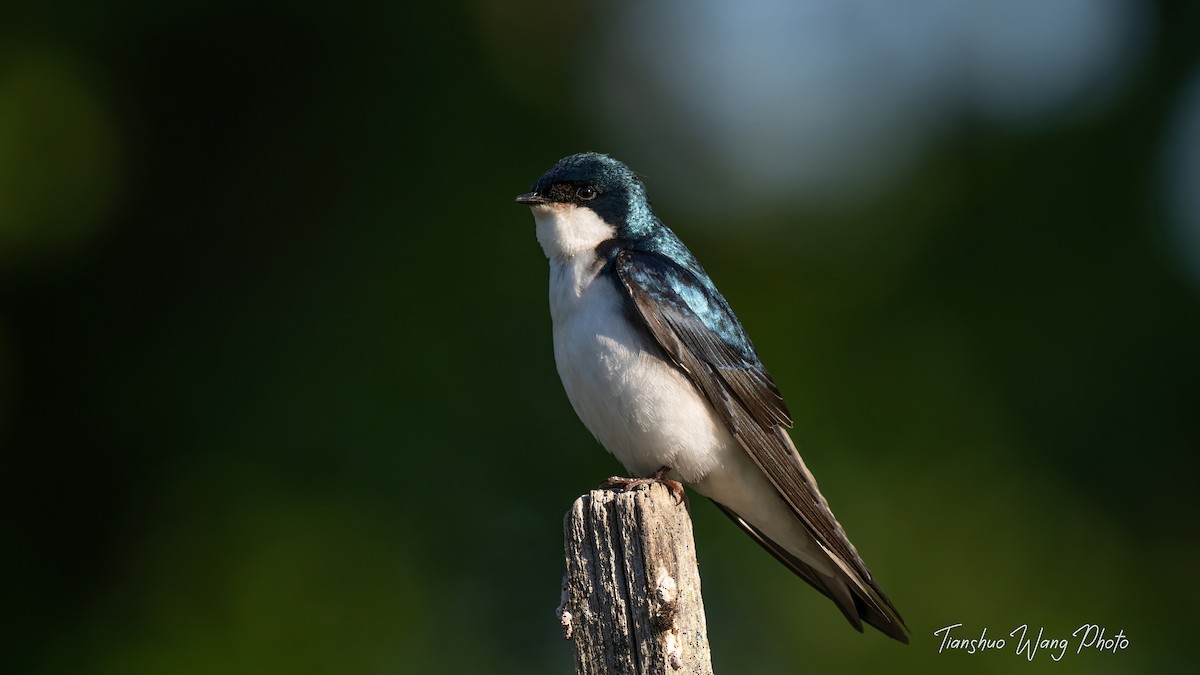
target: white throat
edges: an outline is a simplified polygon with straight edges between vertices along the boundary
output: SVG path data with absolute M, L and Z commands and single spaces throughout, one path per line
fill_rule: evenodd
M 601 242 L 616 238 L 616 228 L 606 223 L 593 209 L 569 204 L 544 204 L 532 206 L 531 210 L 535 220 L 537 238 L 547 258 L 554 262 L 562 263 L 584 253 L 591 254 Z

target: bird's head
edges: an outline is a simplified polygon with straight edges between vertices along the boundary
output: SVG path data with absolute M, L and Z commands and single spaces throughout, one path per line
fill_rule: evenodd
M 537 236 L 548 258 L 564 260 L 615 239 L 635 241 L 649 236 L 658 224 L 650 206 L 643 183 L 626 165 L 606 155 L 588 152 L 569 156 L 560 160 L 536 181 L 529 192 L 515 198 L 518 203 L 530 206 L 537 224 Z

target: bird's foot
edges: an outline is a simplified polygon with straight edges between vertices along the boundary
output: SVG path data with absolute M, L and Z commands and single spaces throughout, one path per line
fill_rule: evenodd
M 666 477 L 671 468 L 664 465 L 650 476 L 633 478 L 613 476 L 606 479 L 600 486 L 607 488 L 614 488 L 621 492 L 626 492 L 637 487 L 658 483 L 667 488 L 675 499 L 677 504 L 682 504 L 684 500 L 684 488 L 680 482 Z

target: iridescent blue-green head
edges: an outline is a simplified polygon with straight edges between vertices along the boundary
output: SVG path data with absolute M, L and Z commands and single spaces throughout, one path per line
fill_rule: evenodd
M 517 197 L 516 202 L 532 206 L 536 218 L 539 212 L 555 212 L 565 217 L 579 209 L 589 210 L 615 230 L 615 237 L 626 240 L 637 240 L 650 236 L 658 222 L 650 206 L 644 185 L 637 175 L 621 162 L 603 154 L 588 152 L 562 158 L 535 182 L 530 192 Z

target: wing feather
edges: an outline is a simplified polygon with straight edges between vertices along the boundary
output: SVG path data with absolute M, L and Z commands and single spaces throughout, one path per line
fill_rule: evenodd
M 657 254 L 626 249 L 618 252 L 613 262 L 617 276 L 645 325 L 669 358 L 683 370 L 728 424 L 734 436 L 768 478 L 840 572 L 854 597 L 853 607 L 847 603 L 844 588 L 832 588 L 800 562 L 730 511 L 731 517 L 800 576 L 834 600 L 854 625 L 859 626 L 854 611 L 886 634 L 906 642 L 901 617 L 872 576 L 828 506 L 815 481 L 783 427 L 791 426 L 792 418 L 778 390 L 729 307 L 714 287 L 683 267 Z

